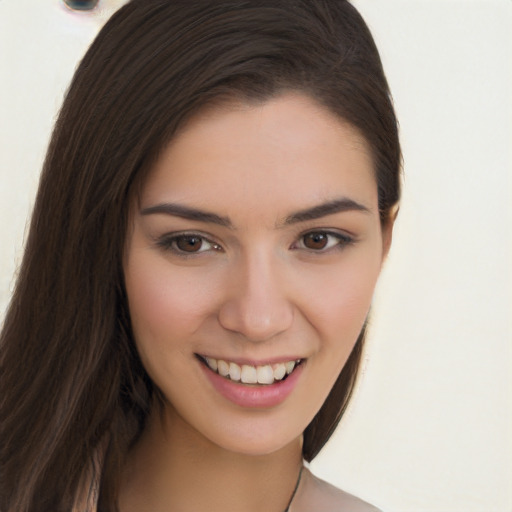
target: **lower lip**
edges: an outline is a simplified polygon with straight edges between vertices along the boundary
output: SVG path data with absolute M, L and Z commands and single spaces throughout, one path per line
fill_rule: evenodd
M 221 376 L 213 371 L 203 363 L 200 364 L 207 377 L 217 391 L 226 399 L 239 406 L 247 408 L 269 408 L 277 406 L 281 403 L 288 397 L 295 387 L 303 370 L 304 362 L 295 367 L 294 371 L 284 380 L 276 382 L 270 385 L 249 385 L 229 380 Z

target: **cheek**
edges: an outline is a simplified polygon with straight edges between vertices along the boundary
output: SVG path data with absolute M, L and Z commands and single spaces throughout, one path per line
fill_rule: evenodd
M 125 268 L 126 288 L 132 325 L 139 352 L 145 352 L 150 344 L 151 349 L 159 349 L 166 352 L 179 347 L 179 341 L 192 336 L 215 311 L 215 281 L 212 281 L 213 276 L 203 276 L 198 280 L 197 271 L 191 273 L 189 269 L 171 266 L 161 258 L 147 258 L 134 254 Z
M 355 271 L 351 273 L 340 275 L 338 281 L 334 280 L 328 291 L 330 299 L 326 310 L 330 317 L 331 322 L 335 325 L 337 317 L 340 323 L 347 324 L 353 323 L 356 326 L 361 326 L 367 315 L 371 302 L 378 273 L 368 269 L 361 274 Z
M 375 286 L 380 270 L 380 260 L 375 258 L 365 261 L 364 256 L 360 256 L 336 268 L 331 267 L 322 273 L 317 272 L 306 285 L 309 289 L 313 285 L 319 292 L 315 294 L 309 294 L 309 300 L 303 304 L 302 310 L 305 317 L 320 335 L 320 351 L 328 349 L 330 353 L 339 363 L 346 359 L 357 339 L 366 319 L 371 303 Z

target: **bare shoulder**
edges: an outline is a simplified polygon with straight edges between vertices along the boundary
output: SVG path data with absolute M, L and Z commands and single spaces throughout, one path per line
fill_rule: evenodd
M 381 512 L 377 508 L 366 502 L 316 477 L 305 467 L 303 471 L 300 484 L 292 506 L 289 512 Z

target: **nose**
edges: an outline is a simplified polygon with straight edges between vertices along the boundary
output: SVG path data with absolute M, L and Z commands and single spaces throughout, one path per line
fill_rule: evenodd
M 287 330 L 292 324 L 294 312 L 292 303 L 289 299 L 285 278 L 271 259 L 260 254 L 249 257 L 232 272 L 226 296 L 219 310 L 218 317 L 220 324 L 227 330 L 238 333 L 248 340 L 254 342 L 266 341 Z

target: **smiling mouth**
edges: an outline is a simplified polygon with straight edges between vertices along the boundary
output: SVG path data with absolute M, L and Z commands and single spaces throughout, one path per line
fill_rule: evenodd
M 270 385 L 285 380 L 295 369 L 295 368 L 303 363 L 304 359 L 299 359 L 278 363 L 254 366 L 252 365 L 240 365 L 234 362 L 198 355 L 199 360 L 214 372 L 230 381 L 248 384 Z

